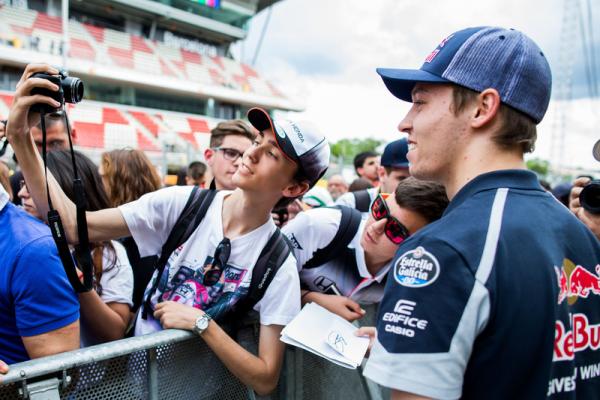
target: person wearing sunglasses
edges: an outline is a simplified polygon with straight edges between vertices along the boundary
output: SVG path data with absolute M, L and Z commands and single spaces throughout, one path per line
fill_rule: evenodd
M 377 172 L 379 179 L 379 185 L 376 187 L 351 191 L 340 196 L 336 201 L 336 205 L 342 205 L 357 209 L 367 215 L 369 210 L 369 206 L 374 200 L 378 193 L 393 193 L 398 183 L 410 176 L 409 169 L 409 164 L 406 155 L 408 151 L 408 142 L 406 138 L 402 138 L 391 142 L 385 146 Z
M 369 304 L 378 303 L 382 298 L 387 274 L 391 266 L 392 259 L 399 246 L 413 234 L 429 223 L 439 219 L 448 203 L 446 195 L 441 185 L 430 182 L 407 178 L 398 184 L 393 194 L 379 193 L 371 204 L 368 219 L 363 219 L 348 246 L 335 257 L 321 265 L 314 266 L 307 264 L 313 259 L 315 252 L 328 246 L 333 240 L 338 231 L 347 227 L 341 227 L 342 213 L 341 208 L 316 208 L 301 213 L 282 229 L 293 244 L 303 290 L 302 299 L 304 303 L 313 301 L 350 321 L 360 318 L 365 314 L 359 304 Z
M 251 145 L 256 136 L 252 128 L 246 123 L 240 120 L 222 121 L 214 128 L 211 131 L 209 146 L 204 153 L 204 157 L 212 175 L 213 179 L 210 185 L 212 189 L 223 190 L 234 190 L 236 187 L 232 180 L 233 176 L 241 164 L 243 154 Z
M 239 167 L 232 176 L 232 181 L 237 188 L 232 191 L 221 190 L 216 192 L 202 219 L 186 241 L 172 252 L 161 276 L 156 271 L 148 287 L 154 293 L 148 301 L 150 312 L 137 314 L 135 334 L 142 335 L 170 328 L 195 331 L 237 378 L 261 395 L 270 393 L 276 386 L 283 361 L 285 346 L 279 339 L 281 330 L 300 311 L 300 287 L 296 263 L 292 254 L 288 255 L 275 273 L 262 298 L 253 307 L 260 319 L 258 354 L 254 355 L 235 342 L 212 316 L 225 315 L 248 293 L 254 267 L 263 249 L 277 229 L 271 217 L 271 210 L 277 205 L 283 206 L 302 195 L 322 177 L 329 165 L 330 151 L 326 138 L 310 123 L 279 120 L 273 121 L 265 110 L 254 108 L 248 112 L 248 120 L 260 133 L 239 160 Z M 121 206 L 87 213 L 89 242 L 132 236 L 138 246 L 142 257 L 159 253 L 192 193 L 193 186 L 173 186 L 149 193 L 134 201 Z M 29 190 L 42 216 L 48 211 L 43 163 L 33 144 L 28 128 L 29 106 L 38 103 L 60 106 L 52 98 L 41 95 L 31 96 L 31 89 L 41 87 L 51 90 L 59 89 L 49 81 L 30 77 L 34 72 L 59 73 L 56 69 L 44 64 L 32 64 L 27 66 L 17 87 L 8 125 L 8 137 L 20 161 Z M 68 242 L 78 242 L 75 206 L 63 193 L 49 173 L 48 178 L 52 203 L 61 216 Z

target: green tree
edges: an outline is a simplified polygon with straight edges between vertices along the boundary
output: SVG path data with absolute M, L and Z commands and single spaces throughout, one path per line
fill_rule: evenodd
M 366 151 L 373 151 L 384 142 L 381 140 L 369 138 L 367 139 L 358 139 L 342 139 L 336 142 L 331 145 L 331 152 L 334 157 L 340 158 L 340 157 L 347 161 L 351 161 L 355 156 L 357 154 Z
M 526 163 L 527 168 L 532 171 L 537 173 L 540 177 L 544 178 L 548 176 L 550 164 L 549 161 L 538 158 L 534 158 L 529 160 Z

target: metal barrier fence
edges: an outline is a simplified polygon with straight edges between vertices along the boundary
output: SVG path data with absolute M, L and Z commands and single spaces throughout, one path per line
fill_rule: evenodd
M 218 400 L 225 399 L 316 399 L 352 399 L 381 400 L 388 397 L 379 387 L 363 377 L 361 369 L 353 370 L 342 368 L 324 359 L 294 347 L 286 348 L 285 361 L 277 389 L 270 396 L 259 397 L 229 372 L 201 339 L 187 331 L 167 330 L 150 335 L 126 339 L 12 365 L 9 373 L 0 379 L 0 400 L 24 399 L 39 400 L 79 399 L 83 400 L 102 399 L 202 399 Z M 257 354 L 258 324 L 239 331 L 237 341 L 251 353 Z

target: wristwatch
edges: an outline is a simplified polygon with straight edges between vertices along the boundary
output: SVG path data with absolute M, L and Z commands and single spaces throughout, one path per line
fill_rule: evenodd
M 209 323 L 212 318 L 211 317 L 208 313 L 203 313 L 202 315 L 197 318 L 192 329 L 192 331 L 198 335 L 201 335 L 208 327 Z

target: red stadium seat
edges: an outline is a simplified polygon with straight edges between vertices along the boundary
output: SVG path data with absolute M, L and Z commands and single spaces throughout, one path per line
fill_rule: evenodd
M 151 133 L 157 138 L 159 131 L 159 126 L 151 119 L 149 115 L 143 112 L 139 111 L 129 111 L 129 115 L 130 114 L 139 122 Z

